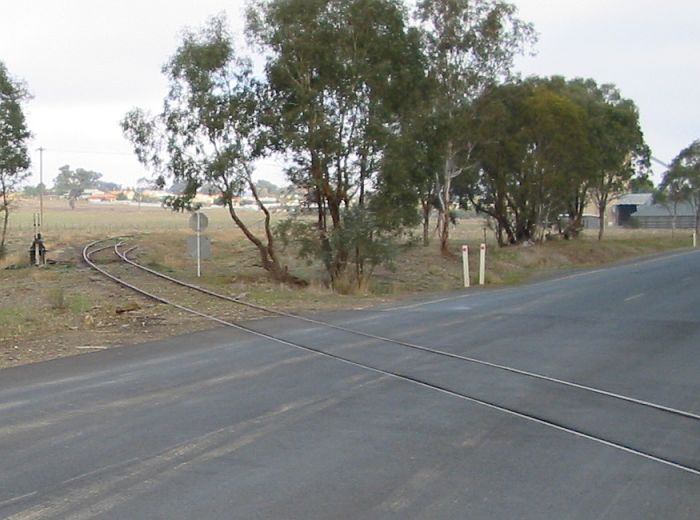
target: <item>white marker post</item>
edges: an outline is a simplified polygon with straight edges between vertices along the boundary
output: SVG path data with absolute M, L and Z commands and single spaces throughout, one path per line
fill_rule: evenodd
M 466 288 L 470 287 L 469 267 L 468 252 L 468 246 L 463 244 L 462 249 L 463 269 L 464 287 Z
M 480 257 L 479 280 L 479 285 L 485 285 L 485 267 L 486 247 L 486 243 L 481 243 L 480 246 Z
M 693 232 L 692 237 L 693 248 L 696 248 L 697 246 L 697 236 L 696 232 Z
M 196 226 L 197 230 L 197 277 L 201 277 L 201 213 L 197 211 L 197 222 Z

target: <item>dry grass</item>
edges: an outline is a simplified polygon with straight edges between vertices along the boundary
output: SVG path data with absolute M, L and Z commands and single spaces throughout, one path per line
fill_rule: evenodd
M 7 257 L 0 262 L 0 367 L 78 353 L 76 345 L 117 345 L 149 340 L 208 326 L 120 289 L 81 266 L 80 253 L 86 242 L 112 235 L 133 235 L 129 243 L 138 245 L 137 254 L 141 262 L 154 268 L 234 296 L 244 295 L 250 302 L 297 311 L 362 307 L 410 295 L 455 290 L 462 287 L 461 244 L 469 244 L 473 281 L 478 267 L 478 246 L 484 239 L 484 227 L 480 220 L 463 220 L 453 231 L 451 246 L 453 256 L 441 257 L 434 242 L 428 249 L 416 244 L 403 246 L 393 269 L 378 268 L 368 287 L 341 294 L 328 289 L 322 266 L 297 259 L 290 253 L 281 255 L 291 272 L 309 281 L 309 286 L 302 289 L 282 285 L 270 279 L 263 270 L 256 250 L 240 233 L 221 210 L 210 210 L 210 228 L 207 232 L 212 244 L 212 258 L 203 262 L 203 277 L 197 280 L 194 260 L 186 254 L 186 238 L 193 233 L 187 228 L 187 216 L 155 208 L 80 206 L 72 212 L 64 201 L 49 201 L 46 206 L 46 225 L 43 230 L 49 258 L 59 263 L 42 269 L 28 268 L 28 248 L 32 238 L 31 215 L 37 208 L 34 202 L 19 209 L 12 216 Z M 613 230 L 602 243 L 592 234 L 575 241 L 554 241 L 538 246 L 497 248 L 493 236 L 487 233 L 488 254 L 486 283 L 492 286 L 516 283 L 543 276 L 551 276 L 576 268 L 592 266 L 690 245 L 689 233 L 677 232 L 675 237 L 663 231 Z M 139 311 L 119 314 L 115 310 L 126 301 Z M 259 213 L 245 212 L 245 220 L 253 225 L 260 222 Z

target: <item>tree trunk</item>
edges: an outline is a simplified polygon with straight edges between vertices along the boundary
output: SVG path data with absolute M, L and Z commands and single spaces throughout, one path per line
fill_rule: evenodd
M 254 235 L 237 214 L 233 206 L 232 200 L 229 198 L 227 205 L 231 217 L 244 234 L 248 240 L 254 244 L 258 250 L 263 268 L 276 280 L 285 283 L 302 286 L 306 286 L 308 282 L 290 274 L 287 268 L 282 266 L 276 257 L 274 250 L 273 243 L 268 241 L 267 247 L 258 237 Z M 269 227 L 269 220 L 266 216 L 265 224 L 267 236 L 271 237 L 271 231 Z
M 3 220 L 2 231 L 0 237 L 0 258 L 4 257 L 6 238 L 7 233 L 9 218 L 9 207 L 8 192 L 9 190 L 6 184 L 4 179 L 0 179 L 0 195 L 2 199 L 0 206 L 3 213 Z
M 677 204 L 678 203 L 674 202 L 673 212 L 672 221 L 672 238 L 675 238 L 675 234 L 677 218 Z
M 450 255 L 449 246 L 449 226 L 450 222 L 449 213 L 448 210 L 442 217 L 440 233 L 440 250 L 443 255 Z
M 454 161 L 453 144 L 450 140 L 447 145 L 443 177 L 439 192 L 440 211 L 439 224 L 440 250 L 443 255 L 449 255 L 449 224 L 450 222 L 449 213 L 451 182 L 454 170 Z
M 3 255 L 5 246 L 9 217 L 9 212 L 6 205 L 3 208 L 3 221 L 2 232 L 0 236 L 0 258 Z
M 423 237 L 423 246 L 425 247 L 429 246 L 429 234 L 430 216 L 431 208 L 430 201 L 423 200 L 421 201 L 422 207 Z

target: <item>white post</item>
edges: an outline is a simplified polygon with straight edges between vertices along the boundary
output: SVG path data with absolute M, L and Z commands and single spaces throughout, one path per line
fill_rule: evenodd
M 197 212 L 197 252 L 197 278 L 201 277 L 201 233 L 200 214 L 201 213 Z
M 479 284 L 484 286 L 485 280 L 485 264 L 486 248 L 486 244 L 482 243 L 480 246 L 480 257 L 479 280 Z
M 466 288 L 470 287 L 469 267 L 468 252 L 468 246 L 463 244 L 462 249 L 463 269 L 464 287 Z
M 692 237 L 693 248 L 696 248 L 697 246 L 697 236 L 696 232 L 693 232 Z

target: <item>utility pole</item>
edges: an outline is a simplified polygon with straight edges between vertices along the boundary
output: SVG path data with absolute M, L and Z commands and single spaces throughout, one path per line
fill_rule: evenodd
M 38 150 L 40 153 L 40 182 L 39 186 L 40 206 L 40 225 L 43 225 L 44 221 L 43 198 L 44 191 L 43 176 L 43 154 L 44 148 L 39 146 Z

